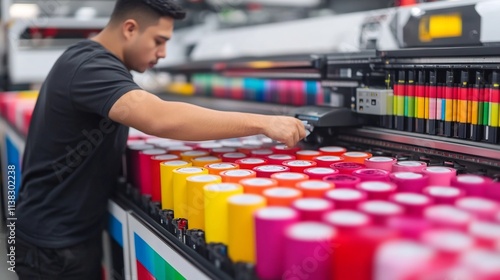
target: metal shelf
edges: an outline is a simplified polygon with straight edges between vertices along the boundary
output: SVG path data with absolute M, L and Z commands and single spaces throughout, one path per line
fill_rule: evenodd
M 330 54 L 325 57 L 326 63 L 328 65 L 341 65 L 362 64 L 366 64 L 368 65 L 372 63 L 380 63 L 383 61 L 375 50 L 367 50 L 353 53 L 344 53 Z
M 211 279 L 215 279 L 228 280 L 232 279 L 230 276 L 218 269 L 206 259 L 180 241 L 140 208 L 126 197 L 124 194 L 118 193 L 112 200 L 124 206 L 124 209 L 131 211 L 132 215 L 137 219 L 148 229 L 169 246 L 180 258 L 184 258 L 190 262 L 194 266 L 199 269 Z
M 321 78 L 321 74 L 316 71 L 310 71 L 304 70 L 300 71 L 298 70 L 292 71 L 288 71 L 284 69 L 279 70 L 232 70 L 224 71 L 223 75 L 227 77 L 250 77 L 254 78 L 277 79 L 289 79 L 312 80 L 318 80 Z
M 439 58 L 446 57 L 471 57 L 500 56 L 499 45 L 493 45 L 491 46 L 463 47 L 455 47 L 447 48 L 443 47 L 427 48 L 414 48 L 398 50 L 390 50 L 386 51 L 382 50 L 377 52 L 377 56 L 378 55 L 385 58 L 406 58 L 423 57 L 427 58 L 434 57 L 432 58 L 439 57 Z
M 293 116 L 293 110 L 298 107 L 290 105 L 272 104 L 261 102 L 256 102 L 244 100 L 235 100 L 218 98 L 199 96 L 187 96 L 172 94 L 162 93 L 158 95 L 161 99 L 178 102 L 184 102 L 200 106 L 211 109 L 225 111 L 236 111 L 240 112 L 261 114 L 270 115 L 284 115 Z
M 339 139 L 350 141 L 360 141 L 366 144 L 405 150 L 412 152 L 419 152 L 427 154 L 447 157 L 500 167 L 500 145 L 456 139 L 430 135 L 378 128 L 368 127 L 346 130 L 344 135 L 339 135 Z
M 319 70 L 315 68 L 313 64 L 314 58 L 310 55 L 287 55 L 283 56 L 244 57 L 235 59 L 207 61 L 194 61 L 177 65 L 163 67 L 159 67 L 155 70 L 173 73 L 188 74 L 210 72 L 220 73 L 226 76 L 235 77 L 249 77 L 270 79 L 319 79 L 320 75 Z
M 444 48 L 415 48 L 403 50 L 385 51 L 380 51 L 376 54 L 383 59 L 389 68 L 392 67 L 396 68 L 401 66 L 410 67 L 416 64 L 419 67 L 429 66 L 433 68 L 445 67 L 448 68 L 470 68 L 477 65 L 478 68 L 489 69 L 498 69 L 500 61 L 500 51 L 498 50 L 498 46 L 480 46 L 476 47 L 466 47 Z

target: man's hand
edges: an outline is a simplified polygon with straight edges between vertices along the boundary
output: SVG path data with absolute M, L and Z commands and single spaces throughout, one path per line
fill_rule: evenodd
M 306 136 L 306 131 L 304 126 L 302 122 L 296 118 L 283 116 L 268 116 L 265 119 L 264 130 L 263 134 L 274 140 L 278 141 L 284 144 L 289 147 L 293 147 L 302 139 Z
M 216 111 L 186 103 L 165 101 L 154 95 L 142 90 L 132 90 L 118 99 L 109 111 L 109 116 L 112 120 L 155 136 L 180 140 L 191 141 L 213 140 L 248 136 L 259 134 L 263 134 L 290 147 L 294 146 L 307 134 L 301 121 L 293 117 L 264 115 L 235 112 Z

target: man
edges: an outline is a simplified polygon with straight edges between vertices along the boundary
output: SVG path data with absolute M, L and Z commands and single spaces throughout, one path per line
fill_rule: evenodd
M 200 140 L 229 138 L 258 134 L 264 134 L 291 147 L 305 136 L 304 126 L 297 119 L 283 116 L 269 116 L 231 112 L 216 111 L 178 102 L 167 102 L 143 90 L 133 82 L 130 70 L 141 72 L 154 66 L 158 60 L 166 56 L 166 42 L 172 37 L 174 20 L 183 18 L 185 14 L 181 9 L 169 0 L 118 0 L 108 25 L 95 37 L 69 47 L 53 66 L 40 91 L 26 145 L 23 163 L 23 180 L 17 204 L 16 270 L 21 279 L 100 279 L 101 245 L 101 235 L 108 199 L 113 190 L 119 172 L 121 156 L 124 151 L 129 127 L 133 127 L 151 135 L 182 140 Z

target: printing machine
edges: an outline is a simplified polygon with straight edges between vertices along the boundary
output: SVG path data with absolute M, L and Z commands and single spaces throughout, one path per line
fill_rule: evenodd
M 459 174 L 468 173 L 486 175 L 497 180 L 500 178 L 500 149 L 498 136 L 487 138 L 486 133 L 476 136 L 469 134 L 460 136 L 456 127 L 450 136 L 436 123 L 420 129 L 415 118 L 410 126 L 399 127 L 395 116 L 388 112 L 387 98 L 394 95 L 394 85 L 398 82 L 396 77 L 400 71 L 424 71 L 427 79 L 430 72 L 436 73 L 436 83 L 445 85 L 447 71 L 455 73 L 454 84 L 460 83 L 460 72 L 469 72 L 471 86 L 478 71 L 485 77 L 482 86 L 491 82 L 491 73 L 499 69 L 498 34 L 493 33 L 494 11 L 500 10 L 500 3 L 492 1 L 462 1 L 420 5 L 413 7 L 382 10 L 335 17 L 304 20 L 299 22 L 216 32 L 200 40 L 193 52 L 192 62 L 170 65 L 157 70 L 185 76 L 188 82 L 196 73 L 210 73 L 230 79 L 248 77 L 266 80 L 281 79 L 313 80 L 319 82 L 328 101 L 322 104 L 303 106 L 264 103 L 254 100 L 236 101 L 229 98 L 218 99 L 212 96 L 180 96 L 161 93 L 161 97 L 168 100 L 180 100 L 224 110 L 234 110 L 272 114 L 278 112 L 296 117 L 306 122 L 312 131 L 301 143 L 302 147 L 313 148 L 329 145 L 345 146 L 350 150 L 363 150 L 379 156 L 391 156 L 401 160 L 418 160 L 430 165 L 454 167 Z M 231 264 L 230 260 L 211 256 L 203 260 L 200 267 L 205 267 L 207 260 L 219 270 L 216 278 L 255 279 L 252 264 Z M 131 188 L 124 185 L 125 194 L 144 209 L 141 214 L 145 220 L 151 209 Z M 361 108 L 360 101 L 366 92 L 371 93 L 369 106 Z M 448 31 L 436 30 L 436 24 L 444 22 L 452 25 Z M 320 37 L 310 30 L 324 30 Z M 161 225 L 165 223 L 165 218 L 155 216 Z M 460 25 L 460 33 L 455 30 L 454 24 Z M 350 30 L 347 21 L 356 27 Z M 314 47 L 306 48 L 312 42 L 316 43 Z M 154 225 L 159 231 L 161 226 Z
M 443 136 L 443 131 L 430 134 L 426 131 L 421 133 L 396 129 L 392 120 L 388 121 L 385 115 L 359 111 L 358 89 L 373 89 L 377 92 L 392 91 L 392 86 L 387 87 L 387 76 L 391 71 L 403 69 L 423 69 L 441 71 L 452 69 L 457 72 L 463 69 L 488 72 L 498 68 L 499 52 L 493 47 L 456 47 L 452 48 L 427 49 L 423 48 L 392 51 L 369 51 L 361 53 L 320 55 L 287 57 L 270 57 L 264 58 L 271 65 L 287 65 L 283 68 L 256 69 L 248 66 L 259 60 L 224 61 L 224 66 L 218 65 L 217 69 L 230 77 L 234 77 L 239 73 L 250 76 L 258 76 L 262 78 L 277 77 L 284 78 L 287 71 L 294 68 L 290 77 L 296 78 L 299 73 L 305 78 L 318 78 L 326 92 L 343 97 L 334 105 L 289 107 L 284 105 L 281 112 L 294 116 L 308 123 L 314 129 L 300 145 L 312 149 L 328 145 L 342 146 L 355 151 L 366 151 L 378 156 L 390 156 L 402 160 L 414 160 L 423 161 L 432 166 L 446 166 L 456 168 L 459 174 L 463 173 L 486 175 L 497 180 L 500 178 L 500 148 L 498 139 L 494 141 L 461 139 L 455 135 L 451 137 Z M 192 241 L 179 242 L 176 227 L 168 217 L 159 215 L 159 207 L 138 194 L 133 187 L 124 183 L 122 194 L 137 214 L 152 227 L 171 246 L 182 249 L 192 264 L 205 270 L 209 277 L 219 279 L 256 279 L 253 265 L 246 263 L 232 263 L 224 253 L 212 248 L 205 247 L 202 255 L 199 248 L 207 245 L 202 242 L 194 245 L 197 250 L 190 249 L 193 245 Z M 224 99 L 210 103 L 211 97 L 182 97 L 166 95 L 160 95 L 164 99 L 189 101 L 219 109 L 235 109 L 234 105 L 242 102 Z M 238 109 L 250 112 L 272 113 L 278 105 L 263 104 L 246 100 Z M 206 64 L 192 64 L 170 70 L 175 72 L 182 68 L 186 73 L 195 69 L 187 70 L 188 66 L 205 68 Z M 378 104 L 383 99 L 379 96 L 374 96 Z

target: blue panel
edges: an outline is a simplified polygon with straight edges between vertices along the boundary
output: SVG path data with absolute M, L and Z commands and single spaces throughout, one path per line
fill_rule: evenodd
M 136 259 L 140 261 L 141 263 L 149 272 L 153 273 L 154 271 L 154 259 L 153 252 L 154 252 L 148 244 L 136 233 L 134 233 L 134 240 L 136 255 Z
M 109 220 L 108 229 L 109 233 L 114 240 L 122 247 L 123 247 L 123 230 L 122 223 L 114 216 L 110 213 L 107 213 L 109 214 Z
M 10 138 L 10 137 L 6 136 L 6 140 L 7 164 L 10 165 L 14 165 L 15 167 L 15 200 L 17 201 L 21 179 L 21 169 L 20 156 L 20 152 L 16 146 L 14 144 Z

